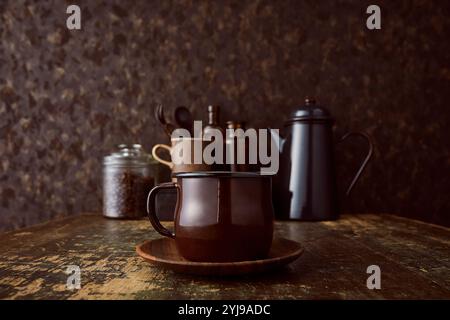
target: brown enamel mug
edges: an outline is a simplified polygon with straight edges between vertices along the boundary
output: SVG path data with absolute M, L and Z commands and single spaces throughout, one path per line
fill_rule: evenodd
M 223 262 L 242 261 L 260 259 L 266 257 L 271 246 L 273 234 L 273 208 L 271 198 L 271 177 L 257 173 L 243 172 L 213 172 L 196 172 L 176 174 L 177 182 L 160 184 L 150 191 L 147 201 L 147 209 L 150 222 L 156 231 L 163 235 L 174 239 L 179 252 L 186 260 L 209 262 Z M 158 192 L 164 189 L 177 189 L 177 200 L 174 223 L 174 233 L 162 226 L 155 213 L 155 198 Z

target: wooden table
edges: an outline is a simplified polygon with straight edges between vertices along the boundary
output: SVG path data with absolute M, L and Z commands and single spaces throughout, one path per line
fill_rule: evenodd
M 7 299 L 334 299 L 427 298 L 450 299 L 450 229 L 388 215 L 344 215 L 340 220 L 332 222 L 276 222 L 276 234 L 302 243 L 306 249 L 303 256 L 289 266 L 274 273 L 233 278 L 209 278 L 176 274 L 153 266 L 143 261 L 135 252 L 135 245 L 145 240 L 161 237 L 152 230 L 148 221 L 129 221 L 109 220 L 97 215 L 83 215 L 50 222 L 30 228 L 0 235 L 0 298 Z M 67 289 L 66 284 L 67 279 L 66 268 L 70 265 L 79 265 L 81 272 L 81 289 Z M 378 265 L 381 270 L 381 290 L 369 290 L 366 284 L 367 278 L 371 275 L 366 273 L 368 265 Z

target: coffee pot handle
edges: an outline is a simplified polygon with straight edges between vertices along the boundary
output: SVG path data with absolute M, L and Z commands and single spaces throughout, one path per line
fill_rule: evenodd
M 169 182 L 167 183 L 162 183 L 153 188 L 149 193 L 147 200 L 147 211 L 149 220 L 155 230 L 162 235 L 171 238 L 175 238 L 175 234 L 164 227 L 163 227 L 158 218 L 156 214 L 156 196 L 158 192 L 164 189 L 175 189 L 177 192 L 177 198 L 176 211 L 178 208 L 180 193 L 180 188 L 178 184 L 173 182 Z
M 342 142 L 351 136 L 357 136 L 365 138 L 368 144 L 369 148 L 369 149 L 365 158 L 355 175 L 350 184 L 346 192 L 346 196 L 349 196 L 351 191 L 359 178 L 361 175 L 367 164 L 371 158 L 373 153 L 373 143 L 372 139 L 367 133 L 358 131 L 354 131 L 356 132 L 349 132 L 345 134 L 341 138 L 338 142 Z

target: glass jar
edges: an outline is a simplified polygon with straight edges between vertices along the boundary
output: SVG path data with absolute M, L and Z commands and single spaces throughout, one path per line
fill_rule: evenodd
M 137 144 L 130 145 L 120 144 L 116 152 L 104 157 L 103 168 L 103 216 L 110 218 L 140 218 L 146 215 L 146 203 L 148 194 L 155 184 L 155 179 L 158 175 L 157 171 L 157 162 L 148 154 L 143 150 L 141 145 Z

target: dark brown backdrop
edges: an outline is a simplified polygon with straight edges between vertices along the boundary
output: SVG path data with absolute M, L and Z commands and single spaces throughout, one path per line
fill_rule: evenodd
M 382 9 L 382 30 L 370 31 L 365 28 L 367 1 L 69 1 L 11 1 L 0 1 L 0 230 L 11 229 L 82 211 L 99 211 L 101 207 L 100 177 L 102 156 L 120 142 L 140 142 L 149 150 L 154 143 L 167 141 L 151 116 L 154 104 L 160 100 L 171 110 L 180 103 L 190 106 L 198 118 L 205 119 L 206 105 L 220 103 L 224 109 L 224 119 L 245 119 L 257 127 L 280 127 L 290 111 L 308 95 L 313 95 L 330 108 L 337 119 L 337 134 L 352 129 L 366 129 L 376 140 L 376 156 L 350 199 L 345 201 L 344 210 L 354 212 L 388 212 L 449 225 L 450 156 L 449 135 L 450 62 L 448 37 L 450 32 L 450 6 L 448 1 L 375 1 Z M 358 142 L 339 147 L 339 182 L 343 189 L 362 154 Z M 65 26 L 67 4 L 78 3 L 82 9 L 82 31 L 68 31 Z

